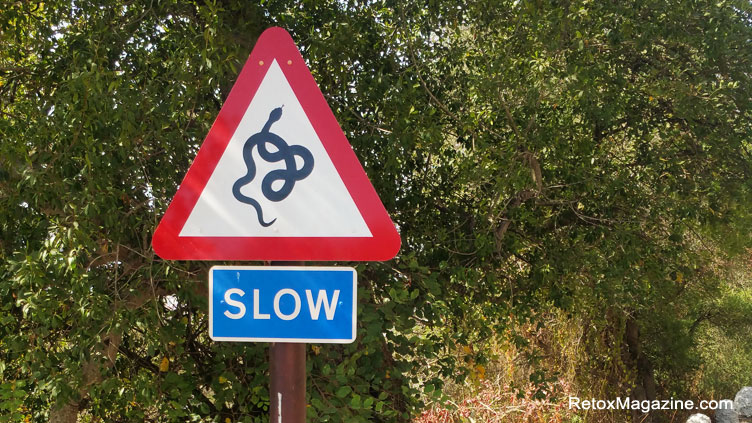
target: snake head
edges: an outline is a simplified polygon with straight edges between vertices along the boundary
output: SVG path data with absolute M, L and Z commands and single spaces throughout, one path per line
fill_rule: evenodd
M 272 110 L 269 117 L 268 123 L 272 123 L 277 121 L 281 118 L 282 114 L 282 107 L 284 106 L 282 106 Z

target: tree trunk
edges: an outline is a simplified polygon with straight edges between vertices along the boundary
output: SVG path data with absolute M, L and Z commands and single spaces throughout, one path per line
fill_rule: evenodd
M 631 394 L 631 399 L 642 401 L 646 400 L 651 401 L 656 399 L 656 387 L 652 365 L 647 356 L 642 352 L 640 336 L 638 323 L 633 317 L 629 317 L 626 323 L 625 334 L 625 340 L 628 348 L 627 355 L 627 361 L 636 371 L 636 375 L 635 386 Z M 658 417 L 653 413 L 644 414 L 638 410 L 632 410 L 632 421 L 636 423 L 655 423 L 659 421 Z

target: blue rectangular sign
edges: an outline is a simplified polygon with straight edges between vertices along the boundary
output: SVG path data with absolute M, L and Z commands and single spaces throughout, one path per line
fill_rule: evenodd
M 209 336 L 216 341 L 255 342 L 340 343 L 354 342 L 356 330 L 356 270 L 349 267 L 297 267 L 213 266 L 209 273 Z

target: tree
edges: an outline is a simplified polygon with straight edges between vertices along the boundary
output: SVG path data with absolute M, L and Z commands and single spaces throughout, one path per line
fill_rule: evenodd
M 479 365 L 490 359 L 482 343 L 492 337 L 529 352 L 525 377 L 543 389 L 555 370 L 539 353 L 551 348 L 551 323 L 583 325 L 584 355 L 577 360 L 582 394 L 631 395 L 641 398 L 723 394 L 711 378 L 698 393 L 690 382 L 709 361 L 701 336 L 735 328 L 742 340 L 749 340 L 749 271 L 737 257 L 750 254 L 751 53 L 750 6 L 743 1 L 602 3 L 585 1 L 431 2 L 262 2 L 110 2 L 15 2 L 0 13 L 3 49 L 0 55 L 0 252 L 1 256 L 0 409 L 7 420 L 96 421 L 266 421 L 268 403 L 266 345 L 214 344 L 206 336 L 206 263 L 163 262 L 153 255 L 149 239 L 258 35 L 268 26 L 281 25 L 291 32 L 403 237 L 399 258 L 387 263 L 359 264 L 359 333 L 355 345 L 309 348 L 309 413 L 318 421 L 404 421 L 441 393 L 442 383 L 469 374 L 456 354 L 458 347 L 475 345 L 468 359 Z M 735 312 L 729 317 L 716 312 L 720 304 Z M 737 284 L 727 283 L 732 266 Z

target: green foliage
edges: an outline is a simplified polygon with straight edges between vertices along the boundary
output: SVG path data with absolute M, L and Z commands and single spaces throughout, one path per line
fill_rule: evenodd
M 43 420 L 72 408 L 93 421 L 267 421 L 268 402 L 266 345 L 213 343 L 207 337 L 206 263 L 162 262 L 151 250 L 150 237 L 259 34 L 273 24 L 289 29 L 403 237 L 402 252 L 389 263 L 359 264 L 358 340 L 350 346 L 311 346 L 308 355 L 308 414 L 315 421 L 404 421 L 441 396 L 444 380 L 460 383 L 490 359 L 483 347 L 491 338 L 525 352 L 530 370 L 526 377 L 543 391 L 552 376 L 540 352 L 551 346 L 542 337 L 551 316 L 582 325 L 583 351 L 578 360 L 580 391 L 616 396 L 629 393 L 641 371 L 654 376 L 659 396 L 729 394 L 721 363 L 750 369 L 749 359 L 724 344 L 723 336 L 749 350 L 749 267 L 729 283 L 727 265 L 749 255 L 752 199 L 751 8 L 746 1 L 544 2 L 540 1 L 318 2 L 148 1 L 68 1 L 14 2 L 0 13 L 0 295 L 0 421 Z M 634 322 L 639 353 L 626 339 Z

